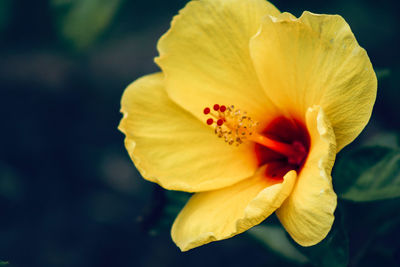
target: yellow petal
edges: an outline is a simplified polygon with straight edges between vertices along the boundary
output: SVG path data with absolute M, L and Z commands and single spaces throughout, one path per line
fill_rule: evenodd
M 359 46 L 350 28 L 343 18 L 337 15 L 320 15 L 304 12 L 302 16 L 298 19 L 288 15 L 282 15 L 277 17 L 265 16 L 260 31 L 250 42 L 250 50 L 256 71 L 267 94 L 282 110 L 286 110 L 290 115 L 305 114 L 308 107 L 319 105 L 323 108 L 330 121 L 336 136 L 338 151 L 355 139 L 368 122 L 376 96 L 377 80 L 366 51 Z
M 303 246 L 311 246 L 321 241 L 327 235 L 330 230 L 334 220 L 334 211 L 336 207 L 337 199 L 332 187 L 331 171 L 335 158 L 336 152 L 335 135 L 328 119 L 321 107 L 309 108 L 306 115 L 306 123 L 311 139 L 310 152 L 303 168 L 298 176 L 297 182 L 291 194 L 277 211 L 277 215 L 283 225 L 287 231 L 296 242 Z
M 121 109 L 124 115 L 119 128 L 126 136 L 125 145 L 134 163 L 144 178 L 157 183 L 168 189 L 181 190 L 194 192 L 215 189 L 231 185 L 254 174 L 257 168 L 257 161 L 254 154 L 254 147 L 250 144 L 238 147 L 228 145 L 214 134 L 214 130 L 175 104 L 168 98 L 163 85 L 163 75 L 159 73 L 143 77 L 129 85 L 122 98 Z
M 158 48 L 160 55 L 156 60 L 166 77 L 166 89 L 171 99 L 196 116 L 203 118 L 203 108 L 215 104 L 233 105 L 248 112 L 251 117 L 260 122 L 267 120 L 277 112 L 272 104 L 265 95 L 256 75 L 249 53 L 249 40 L 259 29 L 262 17 L 267 14 L 279 14 L 278 10 L 266 0 L 203 0 L 189 2 L 172 21 L 171 28 L 159 41 Z
M 225 239 L 242 232 L 261 222 L 279 207 L 290 193 L 293 187 L 296 177 L 296 171 L 290 171 L 284 176 L 284 180 L 281 184 L 276 180 L 265 177 L 265 168 L 261 167 L 254 177 L 245 180 L 230 187 L 213 191 L 197 193 L 191 198 L 174 222 L 171 232 L 172 238 L 177 245 L 182 251 L 186 251 L 195 247 L 214 241 Z

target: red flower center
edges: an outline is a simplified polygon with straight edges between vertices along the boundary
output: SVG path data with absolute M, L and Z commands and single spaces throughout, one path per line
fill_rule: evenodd
M 275 142 L 276 149 L 271 149 L 271 147 L 258 143 L 255 146 L 255 152 L 260 166 L 268 163 L 266 171 L 266 176 L 273 178 L 282 178 L 288 171 L 293 170 L 300 172 L 308 155 L 310 144 L 310 137 L 304 124 L 297 120 L 291 120 L 284 117 L 278 117 L 271 122 L 260 134 Z

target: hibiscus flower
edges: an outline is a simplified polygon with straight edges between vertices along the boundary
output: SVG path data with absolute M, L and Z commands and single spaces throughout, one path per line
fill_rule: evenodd
M 358 136 L 369 120 L 376 96 L 377 80 L 366 51 L 359 46 L 349 26 L 340 15 L 319 15 L 305 11 L 299 19 L 288 13 L 281 13 L 271 4 L 263 0 L 201 0 L 189 2 L 172 21 L 171 27 L 158 43 L 159 57 L 155 59 L 162 72 L 142 77 L 128 86 L 122 98 L 122 119 L 119 128 L 126 136 L 125 145 L 134 163 L 144 178 L 170 190 L 179 190 L 194 193 L 173 224 L 171 234 L 174 241 L 183 251 L 214 241 L 229 238 L 258 224 L 274 212 L 290 236 L 302 246 L 311 246 L 321 241 L 328 233 L 333 223 L 337 199 L 332 187 L 331 171 L 337 153 Z

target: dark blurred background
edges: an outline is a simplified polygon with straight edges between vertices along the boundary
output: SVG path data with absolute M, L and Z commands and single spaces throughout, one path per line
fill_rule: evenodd
M 128 84 L 143 75 L 159 70 L 152 60 L 157 55 L 156 46 L 157 40 L 169 27 L 170 20 L 188 1 L 182 0 L 125 1 L 121 0 L 56 0 L 42 1 L 0 0 L 0 115 L 1 121 L 0 144 L 0 260 L 7 261 L 13 266 L 77 266 L 268 266 L 297 264 L 266 250 L 246 234 L 181 253 L 169 237 L 169 229 L 172 219 L 162 219 L 168 196 L 162 189 L 142 179 L 129 158 L 123 144 L 123 136 L 117 129 L 121 116 L 119 112 L 121 95 Z M 400 128 L 399 92 L 400 66 L 399 60 L 400 20 L 398 2 L 394 0 L 281 1 L 272 2 L 282 11 L 287 11 L 299 16 L 304 9 L 317 13 L 340 14 L 348 21 L 361 46 L 366 49 L 379 76 L 378 98 L 372 119 L 366 130 L 353 146 L 369 143 L 393 143 Z M 399 244 L 400 233 L 393 233 L 382 240 L 392 251 L 380 250 L 369 253 L 371 259 L 392 266 L 399 264 Z M 363 215 L 370 206 L 364 206 L 356 211 Z M 362 232 L 353 234 L 362 242 Z

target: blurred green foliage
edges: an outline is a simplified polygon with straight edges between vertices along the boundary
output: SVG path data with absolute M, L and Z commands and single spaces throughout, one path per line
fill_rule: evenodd
M 336 164 L 334 177 L 335 189 L 340 198 L 355 201 L 372 201 L 388 199 L 400 197 L 400 150 L 396 148 L 394 149 L 387 147 L 366 147 L 351 151 L 342 157 Z
M 57 22 L 58 32 L 64 40 L 69 42 L 78 49 L 86 49 L 106 30 L 116 14 L 123 0 L 51 0 L 51 6 L 55 15 L 54 18 Z
M 275 225 L 271 223 L 263 223 L 248 230 L 247 233 L 260 242 L 270 251 L 279 255 L 284 258 L 288 259 L 288 260 L 301 265 L 302 265 L 311 261 L 299 251 L 296 246 L 292 244 L 284 229 L 279 225 Z
M 12 13 L 11 8 L 12 10 L 12 0 L 1 0 L 0 3 L 0 33 L 4 31 L 6 28 L 8 24 Z
M 382 81 L 384 79 L 390 77 L 391 73 L 390 69 L 377 69 L 375 70 L 378 81 Z

